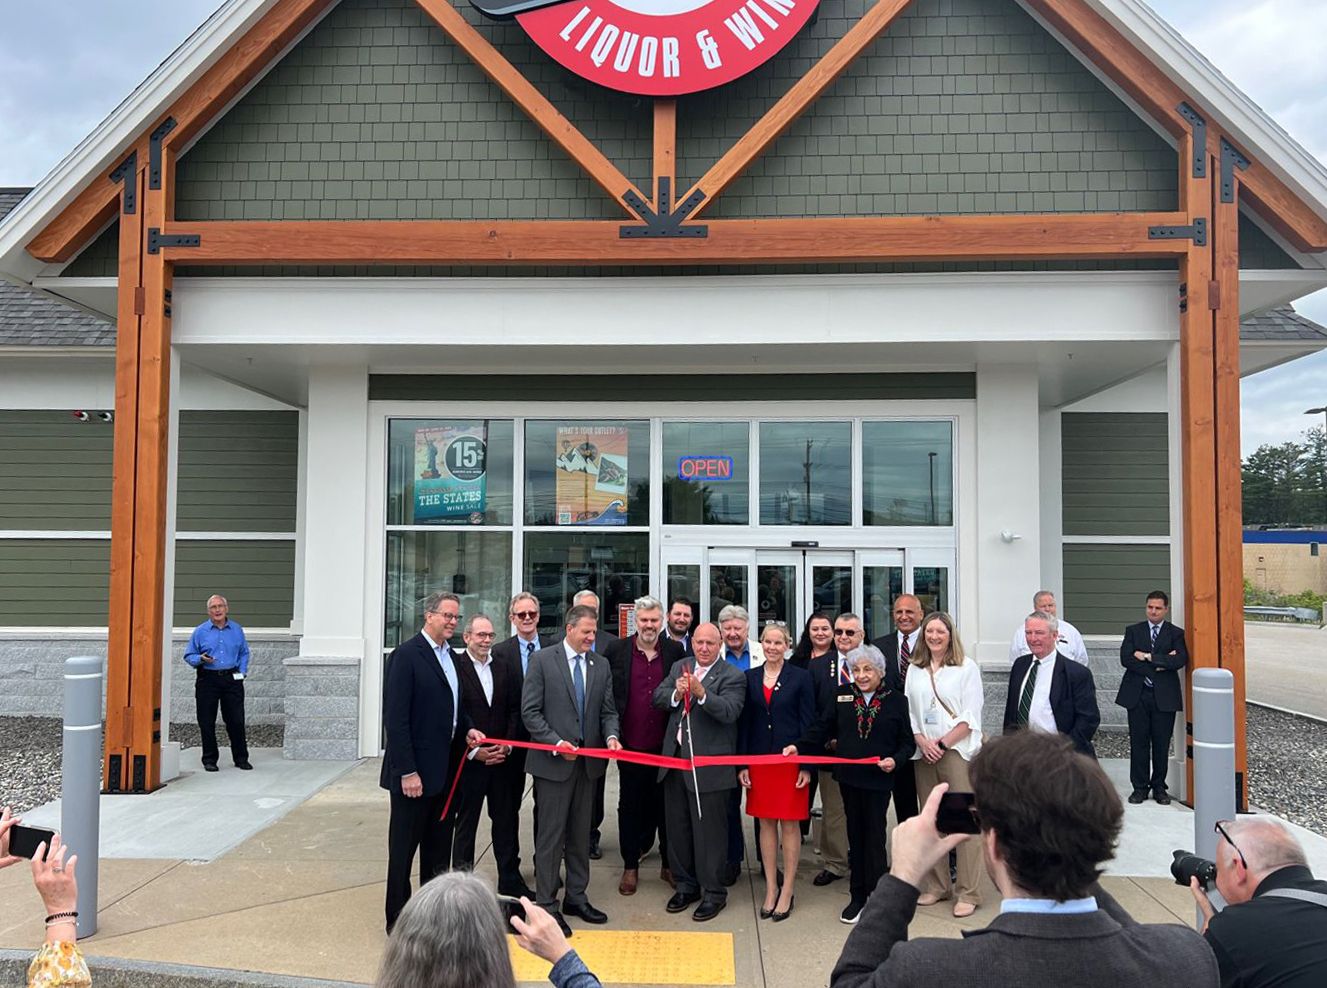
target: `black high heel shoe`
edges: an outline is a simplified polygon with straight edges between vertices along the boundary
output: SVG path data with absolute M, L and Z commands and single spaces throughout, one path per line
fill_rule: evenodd
M 789 918 L 795 905 L 795 895 L 790 898 L 788 910 L 783 912 L 776 911 L 772 912 L 772 918 L 775 923 L 780 922 Z
M 762 906 L 759 910 L 759 916 L 761 920 L 765 920 L 769 919 L 775 915 L 774 910 L 766 909 Z

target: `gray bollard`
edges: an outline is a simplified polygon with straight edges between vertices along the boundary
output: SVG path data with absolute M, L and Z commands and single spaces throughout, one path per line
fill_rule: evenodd
M 99 849 L 99 804 L 101 783 L 103 659 L 93 655 L 66 659 L 61 814 L 62 839 L 78 857 L 77 935 L 81 938 L 93 935 L 97 928 Z
M 1234 681 L 1230 670 L 1216 668 L 1200 668 L 1194 671 L 1192 680 L 1193 710 L 1194 782 L 1193 799 L 1196 855 L 1215 861 L 1218 836 L 1215 832 L 1216 821 L 1233 820 L 1236 814 L 1235 766 Z M 1224 904 L 1213 887 L 1208 893 L 1219 909 Z

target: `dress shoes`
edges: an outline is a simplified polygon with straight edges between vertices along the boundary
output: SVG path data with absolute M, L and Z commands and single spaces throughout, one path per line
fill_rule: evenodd
M 574 916 L 594 925 L 602 925 L 608 922 L 607 914 L 594 907 L 588 901 L 581 904 L 576 904 L 564 902 L 562 912 L 566 915 Z
M 826 869 L 816 874 L 813 879 L 813 885 L 820 887 L 827 886 L 836 881 L 841 880 L 843 876 L 838 875 Z
M 619 894 L 625 896 L 630 896 L 636 893 L 638 886 L 639 874 L 638 869 L 625 869 L 622 874 L 618 887 Z
M 1168 805 L 1172 802 L 1165 789 L 1158 789 L 1153 791 L 1153 797 L 1156 803 L 1160 805 Z
M 253 769 L 252 764 L 246 760 L 235 762 L 235 768 L 242 770 L 249 771 Z
M 596 839 L 591 842 L 588 854 L 588 857 L 592 860 L 599 860 L 603 857 L 600 841 Z
M 726 902 L 702 901 L 692 914 L 692 919 L 697 922 L 704 922 L 714 918 L 726 907 Z
M 1148 794 L 1146 790 L 1139 789 L 1135 789 L 1129 796 L 1127 800 L 1130 804 L 1138 805 L 1146 801 Z
M 676 881 L 671 870 L 666 866 L 661 868 L 660 873 L 660 879 L 671 888 L 676 889 Z
M 772 918 L 775 923 L 787 920 L 790 916 L 795 905 L 795 895 L 790 900 L 788 910 L 781 912 L 776 910 L 772 914 Z
M 726 865 L 722 878 L 722 884 L 726 887 L 732 887 L 736 884 L 741 873 L 741 862 L 734 862 Z
M 560 911 L 555 909 L 549 911 L 552 917 L 557 923 L 564 937 L 570 938 L 573 934 L 572 928 L 568 924 Z
M 518 884 L 504 885 L 500 885 L 498 889 L 498 894 L 515 898 L 527 897 L 534 902 L 537 893 L 522 881 Z
M 204 763 L 203 767 L 206 772 L 218 772 L 219 770 L 218 765 L 211 763 Z
M 669 913 L 679 913 L 686 910 L 693 903 L 699 902 L 701 898 L 700 893 L 687 893 L 679 891 L 674 894 L 668 901 L 666 905 L 666 911 Z
M 760 919 L 765 920 L 770 919 L 774 914 L 774 910 L 765 908 L 762 906 L 759 911 L 759 915 Z

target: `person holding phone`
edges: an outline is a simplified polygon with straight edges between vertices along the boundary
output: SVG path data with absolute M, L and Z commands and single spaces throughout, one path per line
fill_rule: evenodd
M 922 621 L 920 646 L 914 650 L 910 660 L 914 669 L 905 679 L 905 691 L 916 751 L 913 756 L 919 801 L 925 801 L 931 791 L 942 783 L 956 791 L 971 791 L 968 764 L 982 746 L 981 721 L 984 695 L 980 668 L 974 660 L 966 656 L 950 615 L 934 611 Z M 952 889 L 947 859 L 937 863 L 918 901 L 918 905 L 931 905 L 957 895 L 952 914 L 961 919 L 972 915 L 980 904 L 979 880 L 981 856 L 980 847 L 972 842 L 957 847 L 957 889 Z
M 26 858 L 14 852 L 21 849 L 16 837 L 25 830 L 43 837 L 32 851 L 30 862 L 34 883 L 46 911 L 46 939 L 28 968 L 27 988 L 56 988 L 60 986 L 91 986 L 91 976 L 76 942 L 77 898 L 76 868 L 77 855 L 64 858 L 68 850 L 58 834 L 21 827 L 21 819 L 12 814 L 9 806 L 0 811 L 0 869 L 17 864 Z
M 198 671 L 195 687 L 196 708 L 202 743 L 202 764 L 206 772 L 218 772 L 219 750 L 216 735 L 216 720 L 219 707 L 229 740 L 234 764 L 240 770 L 252 770 L 246 740 L 244 712 L 244 681 L 249 669 L 250 651 L 243 629 L 238 623 L 228 619 L 228 603 L 224 595 L 214 594 L 205 601 L 208 618 L 193 631 L 183 657 L 186 663 Z
M 847 832 L 851 899 L 840 915 L 841 923 L 856 924 L 869 896 L 888 867 L 886 817 L 894 780 L 900 767 L 907 769 L 915 747 L 906 698 L 886 685 L 887 666 L 884 656 L 876 646 L 864 645 L 851 650 L 843 659 L 852 676 L 850 683 L 836 687 L 832 702 L 822 708 L 819 718 L 798 742 L 783 749 L 784 755 L 819 753 L 830 739 L 837 739 L 836 756 L 846 759 L 876 758 L 876 765 L 835 765 L 832 770 L 843 797 Z

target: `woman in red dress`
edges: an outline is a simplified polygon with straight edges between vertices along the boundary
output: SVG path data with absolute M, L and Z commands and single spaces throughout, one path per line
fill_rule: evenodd
M 739 782 L 747 791 L 747 814 L 758 820 L 760 850 L 766 885 L 761 919 L 785 920 L 793 909 L 793 889 L 801 846 L 800 822 L 809 816 L 808 772 L 791 759 L 785 764 L 752 766 L 739 771 Z M 815 721 L 814 686 L 810 673 L 785 662 L 792 643 L 785 623 L 769 622 L 760 636 L 765 658 L 763 665 L 747 670 L 747 697 L 740 720 L 739 753 L 754 755 L 780 754 L 786 745 L 795 742 Z M 780 888 L 777 877 L 781 836 L 783 882 Z

